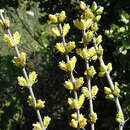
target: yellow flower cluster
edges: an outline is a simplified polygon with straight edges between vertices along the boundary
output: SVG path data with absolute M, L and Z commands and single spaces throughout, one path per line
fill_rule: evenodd
M 34 71 L 30 73 L 29 76 L 29 81 L 30 85 L 34 84 L 37 77 L 37 75 L 35 71 Z M 23 76 L 19 76 L 17 79 L 18 80 L 18 84 L 21 86 L 24 86 L 25 87 L 29 86 L 29 83 L 28 85 L 26 80 Z
M 66 88 L 70 90 L 74 90 L 80 88 L 84 82 L 84 81 L 83 77 L 79 77 L 81 78 L 76 78 L 74 84 L 74 86 L 71 80 L 69 79 L 67 82 L 66 80 L 64 85 L 65 87 Z
M 17 57 L 15 56 L 12 61 L 13 61 L 13 63 L 17 66 L 21 66 L 19 65 L 24 66 L 25 66 L 26 62 L 26 53 L 25 52 L 21 52 L 19 56 L 20 57 Z
M 53 14 L 49 14 L 49 18 L 51 22 L 56 23 L 63 22 L 66 17 L 66 15 L 65 11 L 60 11 L 62 12 L 52 15 Z
M 53 27 L 52 29 L 52 33 L 58 37 L 62 36 L 61 35 L 59 29 L 57 27 Z
M 95 70 L 94 66 L 90 66 L 87 71 L 88 75 L 91 77 L 92 77 L 96 74 L 96 70 Z
M 97 119 L 97 114 L 94 112 L 93 112 L 89 114 L 90 119 L 92 123 L 95 123 Z
M 67 60 L 67 63 L 66 63 L 63 61 L 59 62 L 59 66 L 62 70 L 67 71 L 73 71 L 75 67 L 76 62 L 77 60 L 75 56 L 71 57 L 73 58 Z
M 89 58 L 87 59 L 95 57 L 96 55 L 96 51 L 94 47 L 91 47 L 91 48 L 87 50 L 84 48 L 83 49 L 79 48 L 76 49 L 76 53 L 80 56 L 82 56 L 80 57 L 84 59 Z
M 116 119 L 115 120 L 119 123 L 123 123 L 124 121 L 123 115 L 121 111 L 118 111 L 117 116 L 116 114 Z
M 20 36 L 18 32 L 16 32 L 12 35 L 14 36 L 12 37 L 8 34 L 4 34 L 4 39 L 7 44 L 11 47 L 13 47 L 17 45 L 18 43 L 19 45 L 20 40 Z
M 68 98 L 68 103 L 72 108 L 76 109 L 80 109 L 82 106 L 84 102 L 85 98 L 84 94 L 81 94 L 78 100 L 73 98 Z
M 38 100 L 37 101 L 36 108 L 39 109 L 41 109 L 45 107 L 45 101 L 43 101 L 40 99 Z
M 43 125 L 46 129 L 47 128 L 51 120 L 51 118 L 47 116 L 44 117 Z M 41 124 L 39 122 L 35 122 L 37 123 L 33 124 L 33 130 L 42 130 Z
M 106 94 L 105 98 L 107 99 L 111 99 L 110 100 L 114 98 L 113 94 L 111 89 L 107 87 L 104 87 L 104 93 Z
M 64 36 L 66 36 L 70 29 L 70 25 L 68 24 L 64 24 L 63 28 L 62 32 L 63 31 Z
M 78 124 L 77 113 L 74 113 L 71 115 L 72 119 L 70 123 L 70 126 L 74 127 L 72 128 L 77 128 L 78 126 Z M 80 128 L 84 128 L 85 127 L 87 123 L 87 119 L 85 118 L 84 117 L 81 113 L 79 116 L 79 126 Z
M 87 87 L 82 87 L 82 90 L 81 90 L 84 95 L 89 99 L 92 97 L 92 98 L 96 96 L 98 92 L 98 90 L 99 90 L 97 86 L 95 85 L 96 86 L 92 86 L 91 94 Z
M 71 41 L 67 43 L 66 48 L 65 47 L 63 44 L 64 43 L 56 43 L 56 48 L 59 52 L 63 53 L 67 53 L 72 51 L 76 46 L 75 47 L 75 42 L 73 41 Z
M 109 63 L 106 65 L 103 63 L 101 63 L 100 66 L 100 71 L 98 75 L 99 77 L 103 77 L 104 76 L 106 72 L 110 72 L 112 69 L 112 65 L 113 64 Z

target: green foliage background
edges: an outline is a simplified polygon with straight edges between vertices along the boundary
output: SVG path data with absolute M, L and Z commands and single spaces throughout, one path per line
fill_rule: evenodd
M 67 16 L 66 22 L 69 22 L 71 26 L 70 34 L 67 37 L 67 41 L 71 40 L 75 40 L 77 43 L 81 40 L 80 33 L 73 25 L 73 19 L 78 18 L 81 13 L 79 6 L 79 0 L 72 0 L 68 1 L 64 0 L 45 0 L 47 1 L 39 0 L 0 0 L 0 8 L 5 8 L 7 15 L 11 21 L 11 32 L 19 31 L 21 35 L 21 45 L 19 46 L 20 50 L 26 51 L 28 55 L 27 62 L 28 60 L 27 67 L 28 72 L 35 70 L 38 74 L 38 80 L 34 87 L 33 87 L 35 94 L 38 99 L 40 98 L 46 100 L 46 106 L 44 110 L 42 110 L 42 115 L 47 115 L 51 116 L 52 120 L 50 125 L 48 129 L 52 130 L 73 130 L 69 127 L 70 115 L 73 110 L 68 106 L 67 101 L 68 96 L 72 95 L 69 91 L 64 88 L 63 84 L 68 75 L 62 71 L 58 67 L 58 62 L 64 57 L 54 49 L 55 43 L 61 40 L 52 36 L 51 31 L 51 25 L 48 19 L 48 14 L 58 12 L 65 9 Z M 130 116 L 130 78 L 130 59 L 129 61 L 130 53 L 130 22 L 129 24 L 130 16 L 130 0 L 96 0 L 97 3 L 101 5 L 105 8 L 100 24 L 100 28 L 99 33 L 103 34 L 104 59 L 106 63 L 112 62 L 113 66 L 113 70 L 111 74 L 114 82 L 116 82 L 121 90 L 121 95 L 120 100 L 126 119 Z M 3 32 L 1 32 L 0 35 L 0 130 L 32 130 L 32 123 L 37 121 L 36 115 L 34 110 L 27 105 L 28 90 L 17 85 L 17 76 L 22 75 L 21 71 L 12 64 L 12 59 L 15 54 L 2 40 Z M 96 130 L 118 130 L 118 124 L 114 120 L 116 110 L 114 102 L 105 100 L 103 91 L 103 87 L 108 85 L 105 78 L 101 79 L 97 77 L 92 83 L 99 85 L 100 90 L 94 103 L 94 109 L 98 115 L 98 120 L 96 124 Z M 84 71 L 83 61 L 79 59 L 76 68 L 78 75 L 82 75 Z M 83 113 L 88 114 L 89 110 L 88 105 L 88 101 L 86 101 L 83 109 Z M 129 122 L 127 122 L 124 130 L 130 130 Z M 86 4 L 91 4 L 92 1 L 85 0 Z M 96 64 L 98 69 L 99 64 Z M 86 128 L 89 129 L 89 124 Z M 35 14 L 31 15 L 30 12 Z

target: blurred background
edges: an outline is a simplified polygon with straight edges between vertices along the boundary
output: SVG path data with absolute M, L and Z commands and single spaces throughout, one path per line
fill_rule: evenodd
M 52 119 L 50 126 L 49 124 L 48 130 L 72 130 L 73 128 L 69 127 L 69 122 L 71 119 L 70 115 L 74 112 L 67 103 L 67 97 L 74 95 L 64 88 L 64 82 L 68 75 L 64 72 L 58 68 L 58 61 L 64 58 L 55 48 L 55 43 L 62 41 L 51 34 L 51 29 L 52 25 L 48 18 L 48 14 L 53 14 L 57 12 L 66 11 L 67 19 L 64 21 L 67 22 L 71 25 L 70 33 L 66 36 L 66 41 L 72 40 L 76 41 L 77 46 L 81 38 L 81 34 L 73 25 L 73 20 L 79 17 L 81 13 L 79 5 L 79 0 L 0 0 L 0 8 L 6 10 L 6 13 L 9 18 L 11 22 L 11 32 L 19 31 L 21 38 L 21 43 L 19 46 L 20 51 L 24 51 L 28 54 L 27 59 L 27 65 L 26 67 L 28 72 L 35 70 L 38 74 L 38 78 L 37 82 L 33 87 L 34 92 L 37 99 L 42 99 L 46 101 L 46 107 L 41 111 L 42 115 L 49 115 Z M 121 90 L 121 95 L 120 100 L 126 120 L 130 115 L 130 49 L 130 4 L 130 0 L 96 0 L 97 4 L 104 7 L 104 12 L 101 20 L 99 24 L 100 28 L 98 33 L 103 35 L 103 40 L 102 45 L 104 49 L 104 57 L 105 63 L 112 62 L 113 68 L 111 73 L 113 81 L 118 85 Z M 13 50 L 8 47 L 3 40 L 3 33 L 0 29 L 0 130 L 32 130 L 32 124 L 36 122 L 37 118 L 35 112 L 32 108 L 28 106 L 27 99 L 29 93 L 27 89 L 19 86 L 17 82 L 17 76 L 22 75 L 22 73 L 19 68 L 15 67 L 12 62 L 12 59 L 15 54 Z M 94 102 L 94 109 L 98 115 L 98 119 L 96 125 L 96 130 L 118 130 L 118 123 L 116 123 L 114 119 L 116 114 L 116 109 L 115 105 L 113 101 L 105 100 L 105 95 L 103 92 L 103 87 L 108 86 L 107 82 L 105 78 L 99 79 L 96 75 L 93 81 L 93 85 L 97 84 L 99 87 L 99 92 Z M 84 63 L 77 55 L 78 59 L 78 63 L 76 65 L 76 71 L 75 76 L 82 76 L 85 69 Z M 89 113 L 88 100 L 86 100 L 84 106 L 81 111 L 87 117 Z M 130 130 L 129 120 L 125 125 L 124 130 Z M 90 0 L 84 0 L 85 3 L 91 5 L 92 1 Z M 94 64 L 98 71 L 99 69 L 99 62 L 95 63 Z M 86 125 L 86 129 L 90 129 L 90 125 Z

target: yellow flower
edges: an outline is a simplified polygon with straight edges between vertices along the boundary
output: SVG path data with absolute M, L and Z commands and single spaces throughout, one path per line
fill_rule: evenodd
M 91 65 L 88 69 L 88 74 L 91 78 L 92 77 L 96 74 L 95 68 L 92 66 Z
M 23 66 L 26 64 L 26 53 L 22 52 L 21 52 L 19 57 L 20 61 L 20 65 Z
M 96 85 L 94 86 L 92 86 L 92 92 L 91 90 L 92 97 L 96 96 L 96 94 L 97 94 L 99 89 L 98 88 Z
M 72 128 L 77 128 L 78 126 L 78 121 L 77 121 L 74 119 L 72 119 L 70 123 L 70 126 L 74 127 Z
M 120 91 L 120 89 L 116 86 L 115 85 L 113 93 L 115 96 L 119 95 Z
M 96 39 L 96 43 L 99 44 L 102 42 L 102 35 L 99 35 Z
M 91 6 L 92 11 L 96 11 L 97 9 L 97 3 L 94 1 L 92 4 L 92 8 Z
M 40 99 L 38 100 L 37 101 L 36 108 L 39 109 L 41 109 L 45 107 L 45 101 L 43 101 Z
M 82 85 L 84 82 L 84 81 L 83 77 L 79 77 L 81 78 L 77 78 L 75 81 L 75 89 L 77 89 L 82 86 Z
M 76 46 L 74 41 L 70 41 L 70 43 L 69 41 L 66 47 L 67 48 L 67 52 L 71 52 Z
M 76 50 L 76 54 L 77 54 L 83 58 L 84 58 L 82 52 L 81 48 L 77 48 Z
M 103 13 L 104 8 L 100 6 L 98 10 L 96 11 L 97 15 L 99 15 Z
M 85 98 L 84 94 L 81 94 L 79 98 L 79 105 L 81 108 L 85 100 Z
M 84 119 L 80 120 L 79 125 L 80 128 L 84 128 L 85 127 L 87 123 L 87 119 L 83 118 Z
M 87 8 L 85 10 L 86 14 L 85 12 L 85 17 L 86 19 L 90 18 L 94 18 L 94 15 L 89 7 L 87 5 Z
M 104 87 L 104 93 L 107 95 L 111 94 L 112 92 L 110 88 L 106 87 Z
M 32 84 L 34 84 L 37 77 L 37 75 L 35 71 L 34 71 L 30 73 L 29 76 L 29 82 Z
M 115 120 L 119 123 L 123 123 L 124 121 L 123 113 L 120 111 L 119 110 L 116 116 L 116 119 Z
M 49 14 L 49 18 L 51 22 L 56 23 L 58 22 L 56 15 Z
M 110 72 L 111 72 L 112 68 L 112 63 L 108 63 L 107 66 L 107 71 Z
M 94 112 L 93 112 L 89 114 L 90 119 L 92 123 L 95 123 L 97 119 L 97 114 Z
M 77 113 L 76 112 L 72 114 L 71 113 L 71 117 L 76 120 L 77 120 Z M 84 117 L 81 113 L 79 116 L 79 117 L 81 121 Z
M 110 99 L 110 100 L 114 98 L 113 94 L 109 94 L 105 96 L 106 99 Z
M 18 80 L 18 84 L 21 86 L 22 86 L 26 87 L 27 85 L 26 79 L 22 76 L 20 78 L 20 76 L 16 79 Z
M 73 22 L 75 26 L 76 27 L 80 30 L 82 30 L 80 23 L 81 22 L 77 19 L 75 20 L 73 20 Z
M 71 107 L 75 109 L 79 109 L 80 108 L 79 103 L 79 101 L 75 99 L 71 98 L 68 98 L 68 103 Z
M 52 29 L 52 33 L 57 36 L 59 37 L 60 36 L 60 32 L 58 28 L 57 27 L 53 27 Z
M 82 90 L 81 90 L 84 95 L 89 99 L 91 96 L 91 95 L 87 87 L 82 87 Z
M 41 126 L 39 122 L 36 122 L 36 124 L 33 124 L 33 130 L 41 130 Z
M 102 55 L 103 53 L 103 49 L 101 45 L 99 45 L 97 52 L 98 55 Z
M 8 17 L 6 18 L 5 19 L 5 23 L 6 27 L 9 27 L 10 26 L 10 22 Z
M 66 15 L 65 11 L 62 11 L 62 12 L 58 14 L 58 16 L 59 22 L 63 22 L 66 17 Z
M 65 62 L 64 61 L 62 61 L 60 62 L 59 63 L 60 70 L 61 69 L 65 71 L 67 71 L 67 67 Z
M 105 74 L 105 72 L 99 72 L 98 75 L 99 77 L 103 77 Z
M 89 19 L 86 20 L 86 29 L 90 28 L 93 22 L 93 20 L 89 18 Z
M 63 32 L 64 36 L 68 33 L 70 29 L 70 25 L 68 24 L 64 24 L 63 28 Z
M 88 31 L 87 33 L 86 31 L 85 38 L 85 42 L 91 42 L 92 39 L 94 34 L 93 33 L 92 31 Z
M 80 22 L 80 26 L 81 30 L 86 30 L 86 25 L 87 27 L 86 23 L 86 20 L 85 19 L 81 19 Z
M 13 39 L 15 44 L 19 44 L 20 40 L 20 36 L 21 37 L 18 32 L 15 32 L 13 35 Z
M 13 60 L 11 61 L 17 66 L 19 66 L 19 61 L 18 57 L 14 56 Z
M 72 58 L 67 61 L 67 70 L 69 71 L 73 71 L 75 67 L 76 62 L 77 60 L 75 56 L 72 57 Z
M 94 23 L 91 27 L 92 31 L 94 31 L 94 32 L 98 31 L 99 28 L 97 23 Z
M 100 66 L 100 71 L 102 72 L 106 72 L 107 70 L 107 66 L 103 63 L 101 63 Z
M 85 10 L 87 6 L 86 5 L 83 1 L 80 1 L 80 8 L 84 11 Z
M 65 53 L 65 48 L 63 44 L 64 43 L 56 43 L 56 48 L 59 52 L 64 53 Z
M 11 47 L 15 46 L 14 45 L 12 37 L 11 39 L 10 36 L 8 34 L 4 34 L 4 39 L 7 44 Z
M 45 128 L 47 128 L 51 120 L 52 119 L 48 116 L 45 116 L 44 119 L 43 124 Z
M 66 83 L 64 84 L 65 88 L 70 89 L 68 90 L 73 90 L 74 89 L 73 84 L 70 80 L 64 82 Z

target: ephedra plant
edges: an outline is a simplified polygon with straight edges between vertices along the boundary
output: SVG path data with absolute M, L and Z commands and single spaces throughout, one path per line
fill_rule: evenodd
M 99 118 L 94 107 L 95 99 L 97 94 L 100 89 L 97 85 L 93 84 L 92 79 L 96 76 L 103 78 L 101 77 L 106 77 L 109 87 L 104 87 L 105 99 L 108 100 L 114 101 L 117 111 L 115 120 L 119 123 L 119 130 L 123 130 L 124 125 L 126 121 L 125 121 L 123 112 L 119 101 L 120 93 L 120 89 L 115 85 L 114 84 L 110 75 L 110 73 L 112 70 L 112 63 L 110 63 L 106 64 L 103 59 L 103 48 L 101 44 L 102 40 L 102 35 L 98 34 L 99 26 L 99 22 L 101 18 L 101 14 L 103 13 L 104 8 L 100 6 L 98 6 L 96 2 L 93 2 L 91 8 L 88 4 L 87 6 L 82 0 L 80 3 L 80 7 L 82 11 L 82 13 L 79 19 L 73 20 L 73 22 L 74 26 L 82 32 L 81 42 L 80 43 L 82 47 L 77 49 L 75 41 L 67 41 L 66 38 L 67 34 L 68 34 L 70 29 L 70 25 L 67 23 L 63 23 L 65 18 L 66 18 L 66 14 L 64 10 L 59 13 L 51 14 L 49 16 L 50 21 L 56 25 L 52 28 L 52 32 L 55 36 L 60 37 L 61 41 L 58 42 L 60 43 L 56 43 L 56 48 L 61 54 L 65 56 L 65 60 L 59 61 L 59 65 L 60 69 L 61 69 L 69 74 L 69 79 L 66 79 L 65 83 L 64 84 L 65 88 L 71 91 L 73 97 L 69 97 L 68 100 L 68 104 L 74 109 L 74 113 L 71 116 L 72 118 L 70 122 L 70 126 L 77 129 L 77 130 L 84 129 L 89 122 L 91 126 L 91 130 L 95 130 L 95 124 L 97 119 Z M 76 62 L 78 62 L 75 54 L 79 55 L 84 61 L 85 68 L 84 72 L 83 77 L 75 77 L 75 70 Z M 89 103 L 89 116 L 88 114 L 89 119 L 85 118 L 84 114 L 81 111 L 85 98 L 88 99 Z M 94 66 L 96 61 L 99 61 L 100 65 L 99 64 L 99 69 L 100 70 L 96 71 Z M 74 50 L 76 50 L 76 54 L 72 52 L 74 52 Z M 78 93 L 82 93 L 79 96 Z M 86 86 L 83 85 L 86 84 Z
M 33 126 L 33 130 L 46 130 L 50 122 L 51 118 L 49 116 L 45 116 L 43 120 L 40 113 L 40 109 L 43 109 L 45 106 L 45 101 L 43 101 L 40 99 L 37 100 L 35 97 L 32 87 L 36 80 L 37 76 L 36 72 L 35 71 L 31 72 L 28 74 L 26 70 L 26 57 L 27 57 L 25 52 L 20 52 L 18 46 L 20 43 L 20 36 L 19 32 L 16 32 L 12 35 L 10 31 L 10 22 L 8 18 L 8 17 L 5 16 L 4 10 L 0 9 L 0 24 L 3 30 L 4 34 L 3 38 L 10 48 L 11 47 L 16 53 L 16 57 L 15 55 L 12 61 L 15 65 L 21 69 L 23 73 L 23 76 L 20 76 L 16 79 L 18 80 L 18 84 L 23 87 L 28 89 L 29 91 L 28 101 L 29 105 L 33 107 L 36 112 L 38 120 L 39 121 L 32 125 Z

